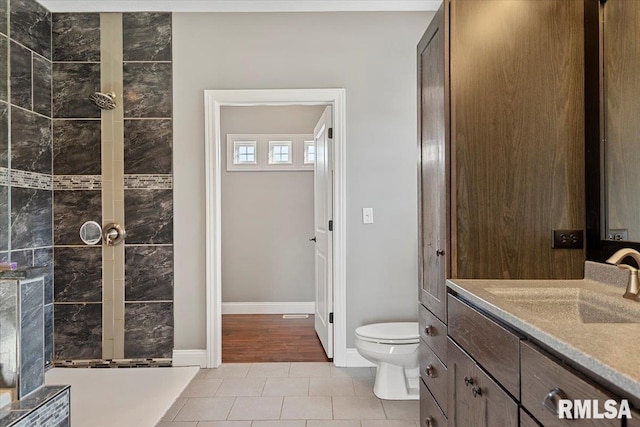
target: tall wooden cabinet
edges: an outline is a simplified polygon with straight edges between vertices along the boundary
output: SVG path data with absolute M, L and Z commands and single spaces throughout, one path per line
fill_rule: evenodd
M 584 160 L 585 133 L 584 104 L 584 7 L 599 0 L 445 0 L 418 45 L 419 233 L 421 326 L 424 356 L 438 358 L 446 371 L 448 363 L 447 351 L 432 346 L 447 332 L 446 278 L 545 279 L 581 278 L 583 274 L 584 250 L 552 248 L 553 230 L 585 229 Z M 455 409 L 438 399 L 440 393 L 430 389 L 428 372 L 421 372 L 424 381 L 422 398 L 430 401 L 423 408 L 438 408 L 442 413 L 422 416 L 422 425 L 429 415 L 435 420 Z

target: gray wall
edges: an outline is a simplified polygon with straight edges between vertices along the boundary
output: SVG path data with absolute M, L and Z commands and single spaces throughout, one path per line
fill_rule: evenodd
M 258 172 L 228 171 L 224 167 L 222 173 L 222 302 L 249 302 L 314 301 L 314 267 L 313 244 L 307 240 L 313 235 L 313 171 Z M 221 134 L 311 134 L 324 109 L 324 106 L 298 106 L 294 107 L 223 107 L 221 111 Z M 226 144 L 222 144 L 222 158 L 226 160 Z
M 175 304 L 175 349 L 205 348 L 205 212 L 204 118 L 203 89 L 262 89 L 344 87 L 347 91 L 347 281 L 347 346 L 353 347 L 353 331 L 359 325 L 379 321 L 410 320 L 417 318 L 417 192 L 416 91 L 416 44 L 434 14 L 427 12 L 397 13 L 317 13 L 173 14 L 174 106 Z M 361 224 L 361 207 L 374 207 L 375 225 Z

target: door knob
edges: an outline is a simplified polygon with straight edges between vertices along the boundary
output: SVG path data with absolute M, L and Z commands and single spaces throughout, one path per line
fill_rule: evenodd
M 426 373 L 427 377 L 434 378 L 435 376 L 435 367 L 434 369 L 433 365 L 428 365 L 425 369 L 425 375 Z
M 314 235 L 314 237 L 309 239 L 309 241 L 311 241 L 316 242 L 317 240 L 317 239 Z
M 443 256 L 445 255 L 445 251 L 443 250 L 436 250 L 436 256 Z

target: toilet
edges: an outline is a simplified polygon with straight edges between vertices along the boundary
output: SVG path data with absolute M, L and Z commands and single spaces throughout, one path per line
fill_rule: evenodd
M 419 400 L 419 360 L 418 356 L 419 338 L 419 331 L 418 322 L 396 322 L 371 324 L 359 327 L 355 330 L 355 345 L 359 354 L 377 366 L 374 388 L 374 394 L 381 399 L 394 400 Z

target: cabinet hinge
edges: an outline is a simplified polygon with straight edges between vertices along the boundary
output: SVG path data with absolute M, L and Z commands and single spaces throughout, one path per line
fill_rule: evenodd
M 332 312 L 330 313 L 329 314 L 329 323 L 332 324 L 334 323 L 334 313 Z
M 328 229 L 329 231 L 333 231 L 333 220 L 329 220 L 328 225 Z
M 333 128 L 328 128 L 327 135 L 327 136 L 329 139 L 333 139 Z

